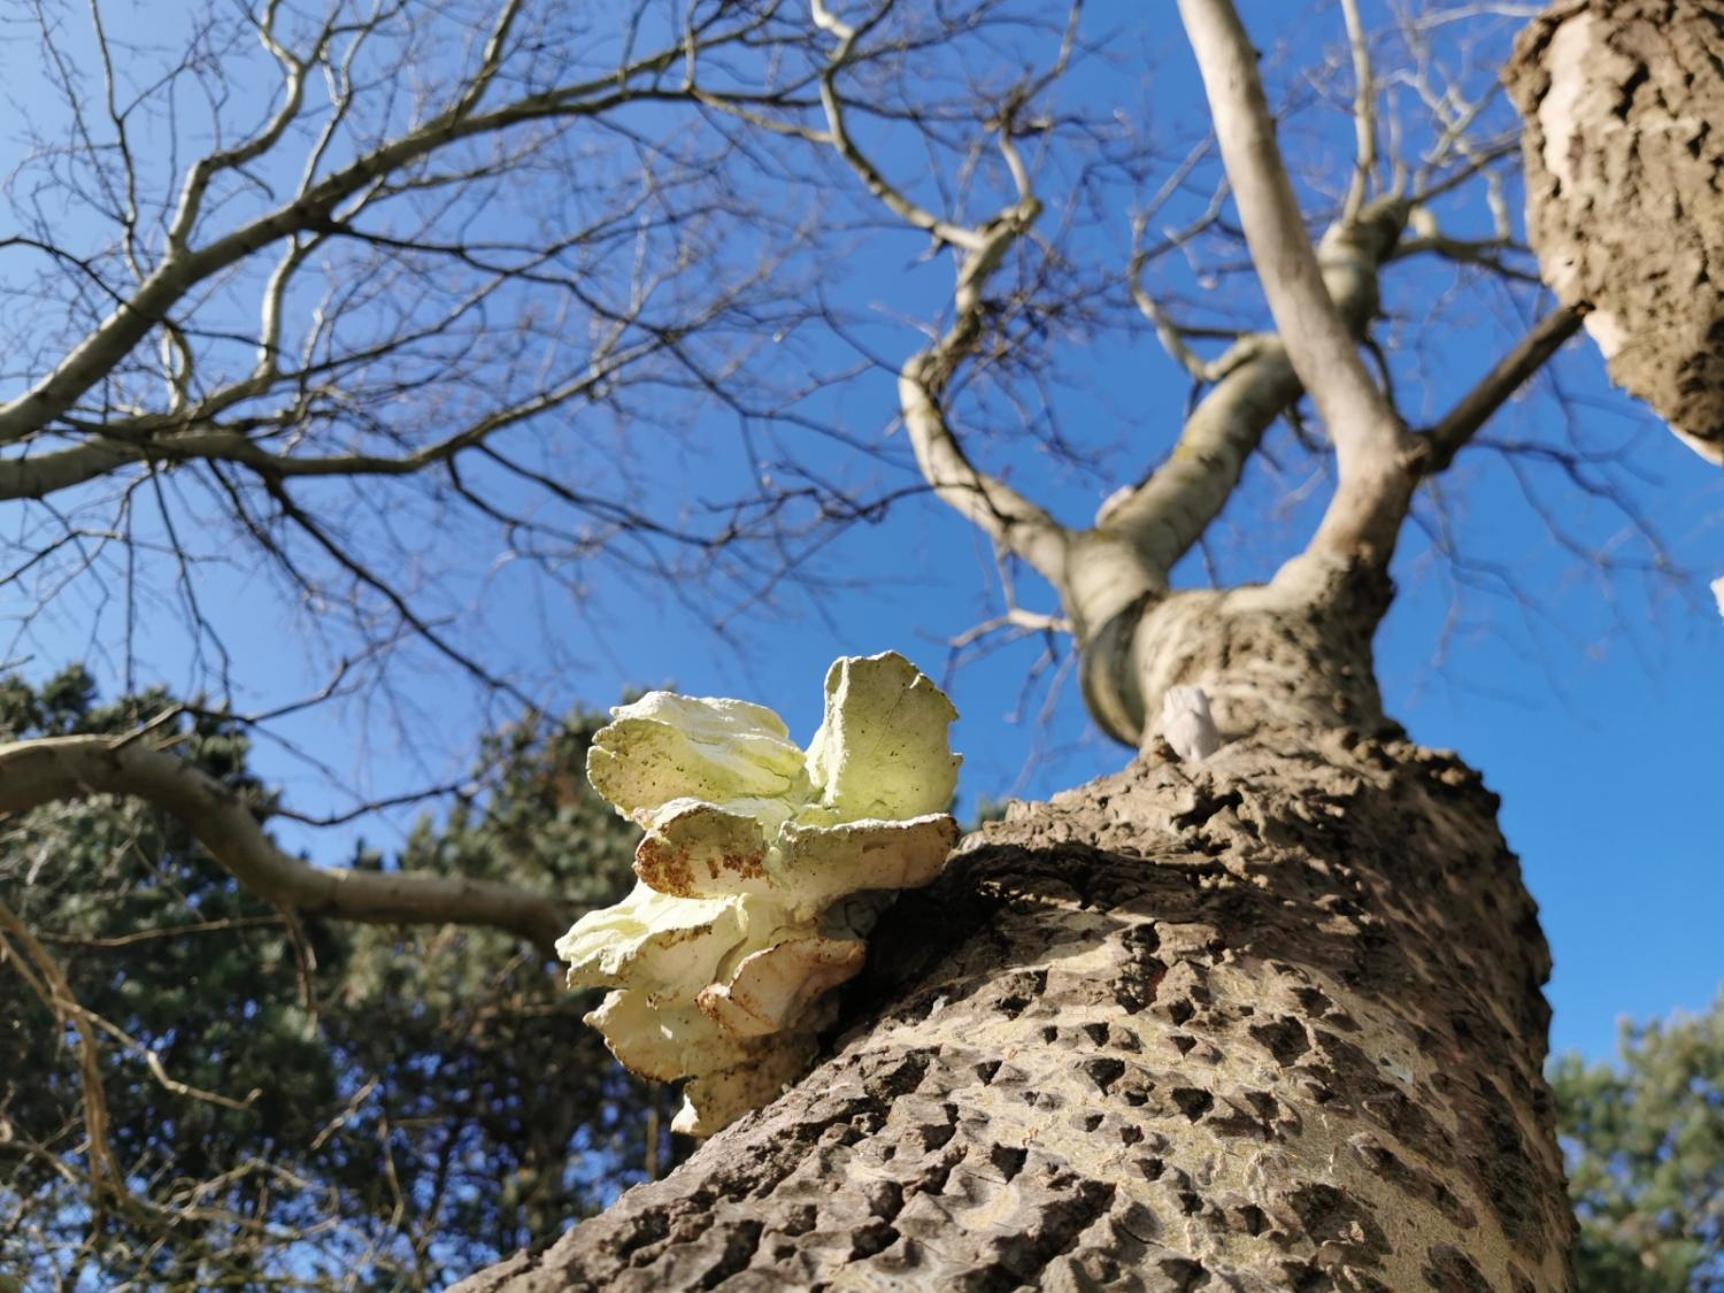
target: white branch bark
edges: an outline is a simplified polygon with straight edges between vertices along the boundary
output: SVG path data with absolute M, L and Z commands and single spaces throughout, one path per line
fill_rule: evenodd
M 1146 565 L 1164 579 L 1221 512 L 1268 428 L 1299 399 L 1304 390 L 1281 337 L 1273 332 L 1244 336 L 1202 375 L 1214 385 L 1187 418 L 1171 456 L 1150 477 L 1109 509 L 1098 525 L 1131 541 Z M 1327 290 L 1350 336 L 1363 336 L 1377 304 L 1381 272 L 1405 226 L 1409 208 L 1404 200 L 1389 198 L 1370 201 L 1354 219 L 1337 224 L 1322 238 L 1316 253 Z
M 1230 0 L 1180 0 L 1180 9 L 1202 75 L 1219 144 L 1254 263 L 1289 360 L 1318 407 L 1336 450 L 1340 475 L 1336 494 L 1313 542 L 1313 551 L 1338 556 L 1367 555 L 1376 562 L 1386 561 L 1408 501 L 1413 476 L 1407 464 L 1414 445 L 1370 375 L 1328 291 L 1276 143 L 1275 128 L 1257 72 L 1257 55 Z
M 1355 97 L 1353 111 L 1356 141 L 1355 166 L 1343 208 L 1343 220 L 1355 219 L 1366 201 L 1377 162 L 1377 131 L 1375 113 L 1376 87 L 1367 37 L 1356 0 L 1341 0 L 1355 79 Z
M 958 314 L 951 328 L 932 345 L 916 353 L 901 367 L 898 384 L 901 411 L 920 470 L 938 497 L 1064 591 L 1067 585 L 1067 562 L 1071 536 L 1052 516 L 1003 482 L 974 467 L 947 422 L 940 398 L 951 376 L 983 332 L 981 288 L 1011 244 L 1026 230 L 1040 208 L 1031 197 L 992 230 L 980 250 L 965 255 L 955 296 Z

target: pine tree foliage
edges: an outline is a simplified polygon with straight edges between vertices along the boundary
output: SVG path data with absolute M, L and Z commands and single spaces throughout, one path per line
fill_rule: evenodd
M 1696 1293 L 1724 1289 L 1724 998 L 1723 994 L 1706 1013 L 1624 1026 L 1618 1065 L 1588 1064 L 1571 1054 L 1553 1066 L 1552 1082 L 1568 1164 L 1570 1191 L 1581 1225 L 1577 1259 L 1580 1287 L 1588 1293 Z
M 52 805 L 0 825 L 0 891 L 56 959 L 79 1003 L 132 1040 L 101 1031 L 101 1070 L 113 1144 L 133 1201 L 95 1207 L 79 1149 L 85 1132 L 77 1037 L 28 989 L 0 950 L 0 1267 L 29 1287 L 437 1288 L 473 1265 L 519 1248 L 602 1206 L 624 1185 L 668 1164 L 668 1096 L 650 1094 L 616 1067 L 580 1017 L 594 1001 L 562 990 L 559 969 L 500 933 L 287 921 L 240 889 L 176 821 L 134 801 L 96 798 Z M 585 747 L 602 719 L 580 713 L 555 732 L 516 727 L 485 739 L 477 766 L 479 792 L 418 823 L 397 858 L 363 848 L 353 866 L 397 866 L 497 879 L 599 905 L 626 887 L 635 832 L 585 787 Z M 37 689 L 13 678 L 0 685 L 0 739 L 131 730 L 171 706 L 169 696 L 150 691 L 103 706 L 88 673 L 74 667 Z M 184 717 L 179 751 L 245 798 L 266 821 L 274 798 L 249 770 L 246 734 L 218 717 Z M 154 1074 L 144 1051 L 155 1051 L 165 1078 L 243 1106 L 175 1093 Z

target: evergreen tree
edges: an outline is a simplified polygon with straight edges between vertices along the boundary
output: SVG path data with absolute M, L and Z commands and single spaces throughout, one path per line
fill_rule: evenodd
M 122 1207 L 95 1198 L 76 1151 L 86 1132 L 78 1038 L 11 969 L 29 967 L 16 948 L 0 948 L 0 1223 L 0 1265 L 32 1285 L 171 1287 L 328 1287 L 356 1278 L 372 1288 L 437 1288 L 456 1272 L 554 1233 L 671 1157 L 662 1101 L 619 1070 L 581 1019 L 592 999 L 563 990 L 558 969 L 500 932 L 286 921 L 205 856 L 183 823 L 135 799 L 101 797 L 51 804 L 8 822 L 0 860 L 0 889 L 60 968 L 76 1002 L 96 1017 L 110 1140 L 133 1197 Z M 515 727 L 482 742 L 476 792 L 442 819 L 420 819 L 399 859 L 364 849 L 354 864 L 498 879 L 599 905 L 627 886 L 634 831 L 587 789 L 581 770 L 598 717 L 579 713 L 555 731 Z M 88 672 L 74 667 L 37 689 L 13 677 L 0 684 L 0 738 L 128 732 L 172 705 L 155 690 L 101 706 Z M 178 750 L 268 819 L 274 797 L 249 770 L 245 733 L 219 717 L 185 716 Z M 172 1091 L 162 1078 L 219 1098 Z
M 1568 1165 L 1570 1192 L 1581 1224 L 1577 1260 L 1580 1287 L 1588 1293 L 1697 1293 L 1724 1288 L 1724 995 L 1704 1014 L 1623 1026 L 1618 1065 L 1588 1065 L 1571 1053 L 1553 1066 L 1552 1083 Z

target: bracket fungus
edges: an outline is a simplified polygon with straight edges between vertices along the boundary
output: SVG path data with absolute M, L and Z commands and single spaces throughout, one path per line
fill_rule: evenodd
M 833 1019 L 829 990 L 860 972 L 867 935 L 895 889 L 924 886 L 938 874 L 959 834 L 949 808 L 961 759 L 949 753 L 948 727 L 958 715 L 945 695 L 901 655 L 840 658 L 826 676 L 824 719 L 806 752 L 793 743 L 777 713 L 745 702 L 654 692 L 616 710 L 588 753 L 588 778 L 601 796 L 645 830 L 633 864 L 639 883 L 620 904 L 584 915 L 557 944 L 571 987 L 613 989 L 587 1018 L 624 1066 L 650 1080 L 690 1079 L 673 1130 L 703 1137 L 772 1099 L 812 1063 L 818 1032 Z

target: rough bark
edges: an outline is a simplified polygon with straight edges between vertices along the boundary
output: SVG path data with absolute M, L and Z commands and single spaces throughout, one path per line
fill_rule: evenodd
M 542 1253 L 520 1256 L 460 1284 L 464 1293 L 695 1288 L 1567 1290 L 1570 1225 L 1542 1069 L 1548 1012 L 1540 991 L 1549 959 L 1516 863 L 1494 825 L 1496 800 L 1454 756 L 1344 729 L 1259 732 L 1192 766 L 1153 746 L 1124 772 L 1014 814 L 973 837 L 932 890 L 901 900 L 872 947 L 872 970 L 831 1058 L 773 1105 L 735 1124 L 664 1181 L 640 1187 Z
M 1724 465 L 1724 215 L 1718 198 L 1724 163 L 1724 4 L 1697 0 L 1563 0 L 1524 31 L 1504 78 L 1523 117 L 1529 236 L 1546 282 L 1566 305 L 1587 311 L 1585 325 L 1601 349 L 1617 384 L 1649 404 L 1697 453 Z

